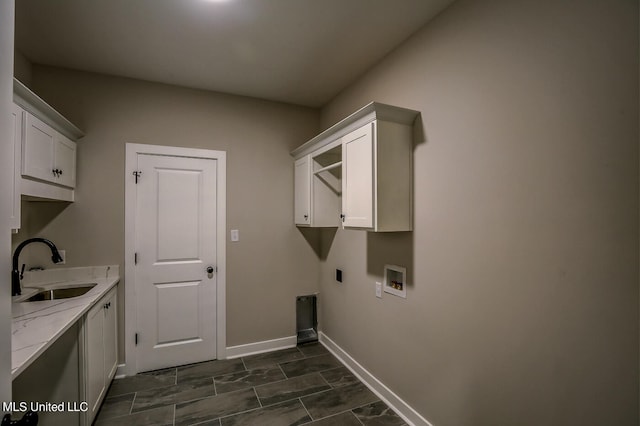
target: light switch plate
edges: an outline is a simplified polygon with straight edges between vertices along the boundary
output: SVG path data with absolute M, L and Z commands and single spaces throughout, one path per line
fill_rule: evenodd
M 235 229 L 233 229 L 230 231 L 231 237 L 231 241 L 233 242 L 235 242 L 239 241 L 239 230 Z
M 381 298 L 382 298 L 382 284 L 381 282 L 377 282 L 375 283 L 376 285 L 375 289 L 376 293 L 376 297 Z

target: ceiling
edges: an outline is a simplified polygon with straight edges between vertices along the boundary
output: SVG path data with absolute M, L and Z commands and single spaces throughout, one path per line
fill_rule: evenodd
M 32 63 L 121 76 L 315 107 L 321 107 L 454 0 L 54 0 L 17 0 L 16 5 L 16 48 Z

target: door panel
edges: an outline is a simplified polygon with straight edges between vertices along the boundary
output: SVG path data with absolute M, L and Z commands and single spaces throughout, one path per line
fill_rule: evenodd
M 10 150 L 13 152 L 14 164 L 13 162 L 14 172 L 12 175 L 12 194 L 13 196 L 11 214 L 11 228 L 16 230 L 20 228 L 21 216 L 20 218 L 21 210 L 20 184 L 22 149 L 22 127 L 24 112 L 20 107 L 14 104 L 13 107 L 11 116 L 13 127 L 13 143 Z
M 307 225 L 311 223 L 310 212 L 310 199 L 311 195 L 310 178 L 310 163 L 309 156 L 305 156 L 295 162 L 294 167 L 294 218 L 295 224 Z
M 26 115 L 25 138 L 23 142 L 22 174 L 27 176 L 52 182 L 56 181 L 53 173 L 54 155 L 54 139 L 56 134 L 55 130 L 40 120 L 28 113 Z
M 374 153 L 373 130 L 374 123 L 370 123 L 343 137 L 343 201 L 344 227 L 372 228 L 374 223 Z
M 75 177 L 76 163 L 76 143 L 59 134 L 56 137 L 54 156 L 54 160 L 55 168 L 61 170 L 60 176 L 56 179 L 56 183 L 70 187 L 75 187 L 76 175 Z
M 157 262 L 195 261 L 200 258 L 199 254 L 200 244 L 199 237 L 200 193 L 202 189 L 202 173 L 198 171 L 184 170 L 156 169 L 158 181 L 158 219 Z
M 206 272 L 208 266 L 216 266 L 216 160 L 149 155 L 138 154 L 138 170 L 142 172 L 137 189 L 136 212 L 136 234 L 138 261 L 136 268 L 136 285 L 139 339 L 137 363 L 139 371 L 149 370 L 213 359 L 216 353 L 216 276 Z
M 198 318 L 200 314 L 200 293 L 203 288 L 201 280 L 196 282 L 178 283 L 164 283 L 155 285 L 157 295 L 158 311 L 164 314 L 158 317 L 158 335 L 156 345 L 180 344 L 186 341 L 198 340 L 200 335 Z M 180 321 L 175 320 L 176 316 L 180 316 Z

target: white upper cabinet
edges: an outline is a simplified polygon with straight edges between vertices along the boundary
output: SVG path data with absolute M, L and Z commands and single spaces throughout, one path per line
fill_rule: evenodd
M 14 102 L 17 108 L 24 110 L 22 114 L 23 120 L 19 138 L 14 141 L 20 160 L 16 163 L 21 173 L 20 184 L 17 193 L 31 198 L 70 201 L 74 201 L 74 190 L 76 183 L 76 140 L 85 134 L 17 80 L 14 78 Z
M 54 169 L 56 172 L 56 179 L 55 183 L 69 187 L 75 188 L 76 176 L 76 143 L 58 133 L 54 143 Z
M 17 231 L 21 225 L 21 201 L 20 192 L 21 170 L 21 147 L 24 112 L 20 107 L 14 104 L 13 107 L 11 116 L 12 120 L 13 138 L 13 156 L 14 160 L 13 164 L 12 183 L 13 194 L 12 201 L 12 205 L 10 221 L 11 230 Z
M 412 181 L 413 123 L 419 112 L 374 102 L 366 106 L 325 131 L 292 152 L 295 162 L 295 223 L 299 226 L 324 227 L 336 227 L 342 225 L 346 229 L 360 229 L 376 232 L 412 231 Z
M 54 169 L 54 147 L 56 135 L 56 131 L 31 114 L 27 114 L 26 119 L 26 124 L 25 137 L 22 144 L 22 175 L 44 180 L 49 181 L 54 181 L 55 176 Z
M 342 183 L 342 209 L 343 227 L 348 228 L 358 228 L 378 232 L 412 231 L 412 156 L 413 146 L 411 125 L 381 120 L 376 120 L 357 129 L 343 137 L 343 165 L 344 175 Z
M 374 123 L 369 123 L 350 133 L 342 138 L 343 150 L 342 155 L 344 170 L 342 185 L 342 212 L 343 226 L 369 229 L 374 227 L 375 209 L 375 184 L 374 175 L 375 171 L 374 154 L 375 145 L 374 140 Z
M 311 224 L 310 215 L 311 210 L 310 161 L 309 155 L 307 155 L 294 162 L 294 220 L 296 225 L 307 226 Z
M 76 144 L 33 115 L 27 113 L 25 133 L 22 146 L 22 175 L 73 188 L 75 186 Z

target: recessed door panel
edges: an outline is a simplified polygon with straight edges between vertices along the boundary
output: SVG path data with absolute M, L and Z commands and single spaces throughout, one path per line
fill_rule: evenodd
M 166 169 L 156 169 L 156 174 L 158 194 L 158 215 L 157 262 L 175 262 L 200 260 L 199 221 L 200 210 L 199 206 L 202 181 L 202 171 Z
M 198 320 L 200 308 L 199 303 L 199 293 L 201 282 L 195 281 L 196 282 L 176 283 L 170 283 L 156 284 L 156 295 L 158 319 L 156 346 L 161 345 L 177 345 L 186 343 L 190 343 L 195 340 L 201 339 Z M 180 318 L 179 322 L 175 318 Z

